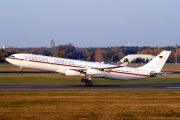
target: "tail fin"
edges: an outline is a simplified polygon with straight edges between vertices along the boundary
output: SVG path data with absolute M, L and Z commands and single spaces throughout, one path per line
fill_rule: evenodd
M 163 51 L 159 54 L 153 59 L 145 65 L 139 68 L 144 69 L 150 70 L 149 69 L 159 72 L 160 72 L 162 68 L 167 60 L 171 52 L 172 51 Z

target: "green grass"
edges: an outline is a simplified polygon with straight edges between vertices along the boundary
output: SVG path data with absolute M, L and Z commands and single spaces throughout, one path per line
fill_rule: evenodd
M 35 119 L 46 120 L 52 120 L 56 119 L 65 120 L 95 120 L 93 119 L 102 120 L 144 120 L 144 119 L 148 120 L 157 119 L 176 120 L 180 119 L 180 91 L 60 91 L 32 92 L 0 92 L 1 99 L 0 100 L 0 120 L 12 120 L 26 119 L 31 120 Z
M 20 67 L 7 63 L 0 63 L 0 71 L 20 71 Z M 34 69 L 24 68 L 23 67 L 23 71 L 42 71 L 40 70 Z
M 68 77 L 57 73 L 54 73 L 50 74 L 0 74 L 0 84 L 85 84 L 81 82 L 81 78 L 83 77 Z M 92 78 L 93 83 L 96 84 L 180 84 L 180 74 L 167 74 L 169 75 L 158 77 L 145 79 L 137 80 L 116 80 L 97 78 Z
M 1 63 L 0 66 L 0 71 L 7 70 L 5 71 L 12 70 L 18 70 L 20 68 L 18 67 L 8 63 Z

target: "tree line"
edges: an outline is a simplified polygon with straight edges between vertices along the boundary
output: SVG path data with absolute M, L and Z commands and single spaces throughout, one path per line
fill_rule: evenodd
M 108 63 L 113 62 L 120 62 L 118 61 L 127 55 L 132 54 L 148 54 L 155 55 L 159 54 L 162 50 L 169 50 L 173 52 L 171 54 L 167 61 L 169 63 L 174 63 L 175 61 L 176 56 L 176 52 L 175 48 L 170 46 L 164 47 L 152 47 L 146 46 L 142 47 L 134 46 L 127 46 L 107 47 L 103 47 L 99 48 L 95 47 L 90 47 L 84 48 L 76 47 L 72 44 L 70 43 L 65 45 L 61 45 L 51 48 L 46 47 L 30 48 L 12 48 L 0 49 L 0 63 L 6 63 L 5 58 L 13 54 L 18 53 L 27 53 L 44 55 L 49 56 L 59 57 L 72 59 L 76 59 L 88 61 L 92 61 L 101 62 L 103 61 Z M 177 51 L 178 58 L 180 58 L 180 48 L 178 48 Z

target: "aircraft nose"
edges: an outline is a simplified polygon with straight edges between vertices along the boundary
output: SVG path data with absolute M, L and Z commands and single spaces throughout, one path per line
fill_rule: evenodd
M 6 61 L 9 62 L 9 58 L 5 58 Z

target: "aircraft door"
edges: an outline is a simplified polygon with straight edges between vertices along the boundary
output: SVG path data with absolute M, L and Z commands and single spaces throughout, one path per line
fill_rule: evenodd
M 138 75 L 139 75 L 139 70 L 135 70 L 135 74 Z
M 20 55 L 20 59 L 19 57 L 20 60 L 24 60 L 24 56 Z
M 50 63 L 53 64 L 55 63 L 55 60 L 51 59 Z

